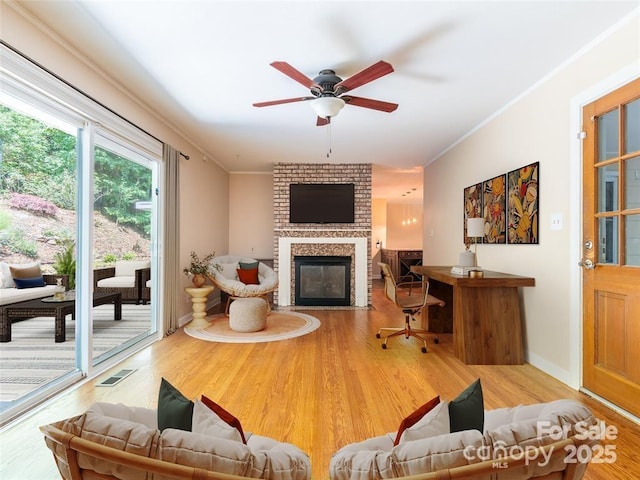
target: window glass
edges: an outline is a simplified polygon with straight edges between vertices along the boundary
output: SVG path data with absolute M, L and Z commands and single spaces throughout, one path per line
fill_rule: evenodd
M 626 226 L 625 224 L 625 244 L 626 248 L 625 257 L 625 261 L 626 265 L 640 266 L 640 215 L 629 215 L 625 217 Z
M 604 264 L 618 264 L 618 216 L 614 217 L 599 218 L 598 222 L 599 242 L 598 241 L 599 249 L 598 262 Z
M 612 212 L 618 210 L 619 176 L 618 167 L 618 163 L 614 163 L 602 167 L 598 167 L 597 171 L 598 177 L 598 212 Z
M 598 161 L 603 161 L 618 156 L 619 127 L 618 116 L 618 109 L 616 109 L 603 115 L 598 118 Z
M 631 153 L 640 150 L 640 99 L 638 99 L 625 106 L 625 153 Z
M 625 161 L 625 208 L 627 209 L 640 208 L 640 157 L 636 157 Z

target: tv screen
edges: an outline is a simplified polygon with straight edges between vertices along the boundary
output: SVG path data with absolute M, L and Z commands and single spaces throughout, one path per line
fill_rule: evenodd
M 290 223 L 354 223 L 355 219 L 354 208 L 354 184 L 290 184 Z

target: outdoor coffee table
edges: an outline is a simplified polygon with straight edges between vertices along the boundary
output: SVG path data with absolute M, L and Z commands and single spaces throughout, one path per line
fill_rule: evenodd
M 0 342 L 11 342 L 11 318 L 55 317 L 55 343 L 65 342 L 66 333 L 65 330 L 65 318 L 67 314 L 72 314 L 75 320 L 75 299 L 64 301 L 51 301 L 51 297 L 47 297 L 43 299 L 35 299 L 19 302 L 2 307 L 1 323 L 0 328 Z M 114 305 L 114 320 L 122 320 L 122 302 L 120 293 L 95 293 L 93 297 L 93 307 L 113 303 Z

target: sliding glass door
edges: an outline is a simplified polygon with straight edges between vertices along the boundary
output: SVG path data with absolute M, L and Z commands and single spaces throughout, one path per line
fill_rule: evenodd
M 152 250 L 152 236 L 155 205 L 152 198 L 156 164 L 135 151 L 132 147 L 113 141 L 104 135 L 97 135 L 94 150 L 93 201 L 93 223 L 94 295 L 115 295 L 114 299 L 93 309 L 92 356 L 94 366 L 156 331 L 155 325 L 151 320 L 152 304 L 156 298 L 151 293 Z M 121 302 L 121 319 L 114 319 L 117 302 Z
M 134 350 L 158 338 L 157 290 L 160 285 L 158 235 L 159 202 L 157 197 L 163 146 L 160 142 L 4 46 L 0 45 L 3 60 L 0 65 L 0 283 L 0 312 L 3 316 L 0 337 L 0 425 L 48 397 L 55 391 L 107 368 Z M 63 302 L 54 302 L 55 282 L 59 277 L 66 290 Z M 30 274 L 28 285 L 14 283 L 22 271 Z M 46 283 L 30 281 L 36 276 Z

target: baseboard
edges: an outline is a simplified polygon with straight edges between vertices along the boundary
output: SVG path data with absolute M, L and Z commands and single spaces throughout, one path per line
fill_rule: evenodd
M 536 355 L 526 351 L 525 356 L 525 360 L 533 366 L 546 373 L 570 387 L 576 390 L 579 390 L 579 385 L 576 385 L 570 372 L 560 368 L 556 365 Z

